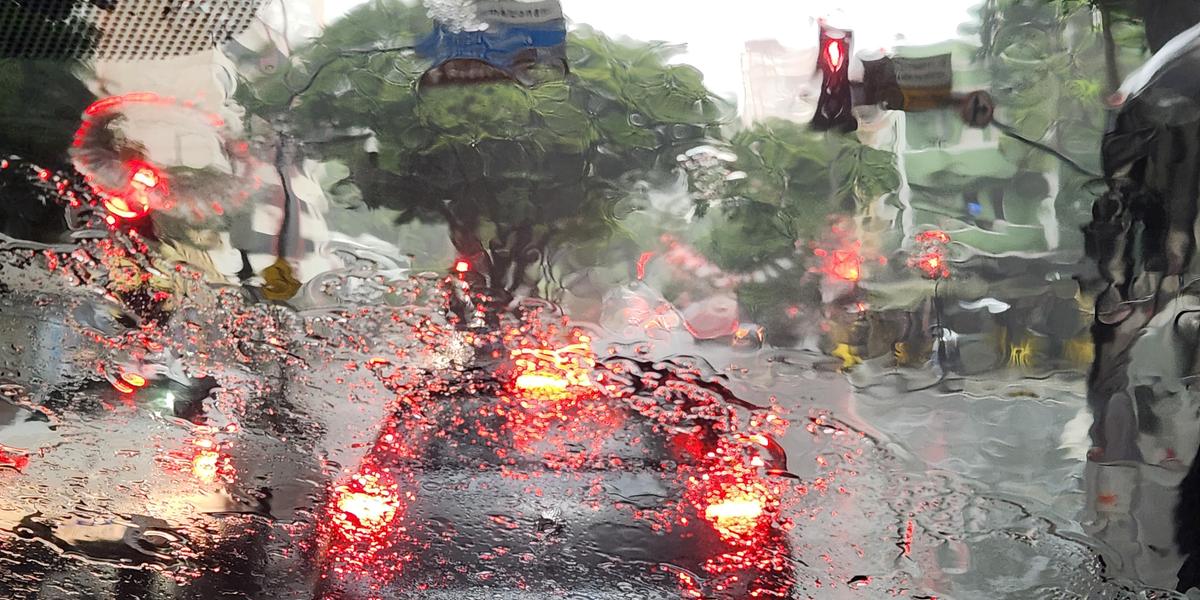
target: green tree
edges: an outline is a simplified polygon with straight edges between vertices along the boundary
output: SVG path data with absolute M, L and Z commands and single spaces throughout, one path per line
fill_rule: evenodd
M 399 210 L 398 222 L 436 219 L 448 224 L 455 249 L 488 276 L 492 286 L 512 291 L 534 281 L 538 251 L 567 239 L 609 239 L 619 228 L 613 212 L 628 178 L 673 170 L 677 153 L 718 135 L 729 108 L 703 86 L 701 74 L 692 67 L 668 63 L 677 49 L 661 44 L 618 42 L 585 28 L 570 34 L 568 45 L 569 75 L 528 88 L 510 82 L 421 88 L 418 83 L 430 62 L 409 50 L 432 26 L 423 10 L 395 0 L 381 0 L 354 11 L 293 57 L 291 63 L 268 77 L 242 85 L 241 99 L 252 119 L 261 117 L 280 136 L 293 139 L 301 155 L 344 162 L 350 175 L 344 184 L 358 187 L 366 204 Z M 367 139 L 377 144 L 378 153 L 363 149 Z
M 718 211 L 720 220 L 699 242 L 699 248 L 723 270 L 736 273 L 749 273 L 787 257 L 793 266 L 793 272 L 779 273 L 771 280 L 743 283 L 737 289 L 738 301 L 747 317 L 768 329 L 774 343 L 786 345 L 795 341 L 788 332 L 795 323 L 792 306 L 821 304 L 820 277 L 806 276 L 808 245 L 822 243 L 831 233 L 832 218 L 863 215 L 868 204 L 899 187 L 900 181 L 894 154 L 861 144 L 856 136 L 815 132 L 805 124 L 770 118 L 732 135 L 726 149 L 736 157 L 726 177 L 729 182 L 719 197 Z M 705 213 L 712 202 L 701 194 L 698 205 Z
M 993 25 L 982 32 L 990 63 L 1000 118 L 1017 129 L 1024 137 L 1045 142 L 1097 173 L 1099 169 L 1099 148 L 1107 120 L 1106 100 L 1119 85 L 1120 78 L 1144 58 L 1145 44 L 1141 25 L 1131 3 L 1118 0 L 994 0 L 985 7 L 984 23 Z M 1061 179 L 1057 197 L 1057 213 L 1067 234 L 1078 238 L 1078 226 L 1089 220 L 1092 190 L 1086 185 L 1089 178 L 1064 165 L 1059 167 Z M 1053 167 L 1054 157 L 1010 138 L 1001 141 L 1003 151 L 1023 170 L 1040 171 Z
M 899 187 L 899 176 L 892 153 L 863 145 L 853 136 L 813 132 L 807 125 L 779 119 L 768 119 L 732 136 L 727 148 L 736 156 L 734 175 L 721 198 L 720 209 L 731 225 L 712 232 L 707 240 L 714 259 L 723 269 L 738 271 L 748 270 L 772 258 L 793 252 L 798 242 L 813 241 L 827 230 L 830 215 L 853 214 L 884 194 Z M 707 211 L 709 200 L 700 198 L 701 212 Z

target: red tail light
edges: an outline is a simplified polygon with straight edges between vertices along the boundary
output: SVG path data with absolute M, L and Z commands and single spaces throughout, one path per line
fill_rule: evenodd
M 756 481 L 741 481 L 713 489 L 705 499 L 707 503 L 704 510 L 704 516 L 723 538 L 742 538 L 753 533 L 761 523 L 771 502 L 771 491 L 763 483 Z
M 952 241 L 950 237 L 945 231 L 936 229 L 919 233 L 915 236 L 915 240 L 919 243 L 924 244 L 948 244 Z
M 110 196 L 104 200 L 104 206 L 106 210 L 114 216 L 126 220 L 131 220 L 139 218 L 150 212 L 148 205 L 136 201 L 131 203 L 122 196 Z
M 219 471 L 220 456 L 218 452 L 211 450 L 201 450 L 194 456 L 191 467 L 193 475 L 199 480 L 204 483 L 211 483 L 216 481 Z
M 554 350 L 530 348 L 512 350 L 516 376 L 511 384 L 521 396 L 536 400 L 557 401 L 585 394 L 594 390 L 595 384 L 590 377 L 595 366 L 595 358 L 587 338 L 582 338 L 580 342 Z
M 950 236 L 942 230 L 931 230 L 916 234 L 915 241 L 922 246 L 919 253 L 909 259 L 910 266 L 919 269 L 925 278 L 936 280 L 949 278 L 951 274 L 945 256 L 945 246 L 951 242 Z
M 554 398 L 565 394 L 570 384 L 567 379 L 556 374 L 534 372 L 520 375 L 515 379 L 515 385 L 517 389 L 532 396 L 542 398 Z
M 191 474 L 201 483 L 210 484 L 220 481 L 229 482 L 236 476 L 235 468 L 228 453 L 221 449 L 220 444 L 208 437 L 199 437 L 192 441 L 194 448 L 190 465 Z
M 381 476 L 373 473 L 356 474 L 348 484 L 334 488 L 335 498 L 332 520 L 344 534 L 353 536 L 358 534 L 375 532 L 385 527 L 393 521 L 400 507 L 400 500 L 396 486 L 386 484 Z
M 413 498 L 412 491 L 403 492 L 396 473 L 382 470 L 368 462 L 344 484 L 334 487 L 325 510 L 326 517 L 319 524 L 323 540 L 320 547 L 321 561 L 329 564 L 322 575 L 361 577 L 366 576 L 381 582 L 398 573 L 411 554 L 391 551 L 398 543 L 411 541 L 401 523 L 406 508 Z M 403 489 L 409 489 L 416 483 L 406 478 Z
M 397 507 L 397 503 L 394 498 L 363 492 L 346 492 L 338 499 L 337 506 L 346 516 L 351 518 L 363 528 L 374 529 L 384 526 L 391 522 L 395 515 Z
M 862 262 L 862 258 L 855 252 L 851 251 L 843 251 L 839 250 L 832 254 L 833 259 L 831 271 L 838 278 L 848 282 L 856 282 L 860 280 L 861 276 L 860 266 Z

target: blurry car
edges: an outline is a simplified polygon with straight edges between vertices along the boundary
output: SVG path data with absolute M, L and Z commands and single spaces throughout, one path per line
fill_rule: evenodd
M 320 528 L 314 597 L 323 599 L 414 598 L 540 598 L 554 596 L 598 598 L 787 598 L 795 581 L 788 532 L 776 522 L 780 482 L 761 468 L 740 469 L 729 460 L 718 420 L 707 420 L 702 402 L 725 402 L 714 394 L 681 394 L 688 383 L 667 371 L 652 375 L 660 384 L 619 395 L 585 376 L 522 370 L 494 364 L 470 371 L 408 374 L 410 384 L 397 384 L 397 405 L 364 460 L 330 490 Z
M 39 600 L 62 597 L 61 590 L 71 589 L 95 599 L 202 598 L 254 589 L 256 579 L 245 557 L 264 547 L 266 530 L 261 521 L 247 523 L 246 516 L 270 516 L 270 507 L 251 492 L 258 465 L 233 451 L 243 436 L 240 428 L 209 412 L 214 393 L 236 375 L 217 371 L 201 377 L 188 377 L 177 364 L 152 364 L 134 359 L 112 360 L 94 335 L 120 326 L 92 306 L 59 296 L 54 302 L 19 302 L 9 295 L 0 320 L 0 340 L 24 351 L 7 354 L 1 363 L 3 395 L 0 411 L 0 554 L 21 559 L 0 578 L 0 598 Z M 184 587 L 176 586 L 177 570 L 188 565 L 210 567 Z

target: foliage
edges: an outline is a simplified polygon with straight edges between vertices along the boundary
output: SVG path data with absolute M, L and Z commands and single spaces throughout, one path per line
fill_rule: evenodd
M 399 210 L 398 220 L 439 219 L 449 223 L 458 252 L 481 261 L 496 285 L 511 266 L 524 270 L 526 250 L 569 237 L 605 237 L 615 229 L 612 208 L 621 194 L 623 181 L 645 170 L 671 170 L 678 151 L 717 134 L 728 107 L 708 92 L 695 68 L 668 63 L 677 49 L 660 44 L 617 42 L 585 28 L 571 34 L 568 45 L 570 72 L 566 79 L 526 88 L 511 82 L 418 88 L 418 81 L 430 62 L 406 49 L 432 27 L 422 9 L 393 0 L 367 4 L 332 26 L 315 43 L 297 53 L 290 66 L 243 86 L 240 98 L 251 114 L 273 123 L 297 139 L 308 155 L 345 162 L 366 203 Z M 373 136 L 378 143 L 377 156 L 364 151 L 364 138 Z
M 987 42 L 997 104 L 1002 108 L 1000 117 L 1028 138 L 1049 142 L 1085 164 L 1096 165 L 1099 143 L 1105 124 L 1104 96 L 1112 84 L 1106 81 L 1110 73 L 1139 59 L 1143 47 L 1120 45 L 1114 48 L 1116 65 L 1106 61 L 1106 33 L 1120 33 L 1117 39 L 1129 38 L 1126 32 L 1135 29 L 1128 4 L 1103 0 L 999 0 L 990 4 L 993 13 L 989 18 L 996 26 Z M 1006 154 L 1023 169 L 1042 170 L 1053 167 L 1053 158 L 1013 140 L 1004 140 L 1001 145 Z M 1098 28 L 1092 9 L 1110 11 L 1116 22 Z
M 706 249 L 722 269 L 747 270 L 769 259 L 794 252 L 798 242 L 817 238 L 828 229 L 830 215 L 853 211 L 899 187 L 899 177 L 893 153 L 863 145 L 854 137 L 815 133 L 805 125 L 783 120 L 767 120 L 733 136 L 730 145 L 737 158 L 734 166 L 744 177 L 735 180 L 723 205 L 723 215 L 729 223 L 709 234 Z

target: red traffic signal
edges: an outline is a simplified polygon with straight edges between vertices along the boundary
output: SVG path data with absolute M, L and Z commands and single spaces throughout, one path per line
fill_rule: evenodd
M 820 31 L 818 62 L 823 78 L 820 97 L 812 125 L 817 130 L 835 129 L 848 132 L 856 129 L 857 123 L 851 111 L 853 107 L 850 85 L 849 72 L 851 45 L 853 35 L 851 31 L 838 29 L 822 24 Z
M 838 71 L 846 60 L 846 56 L 848 53 L 848 41 L 846 37 L 826 37 L 823 31 L 822 42 L 821 65 L 824 70 L 831 71 Z

